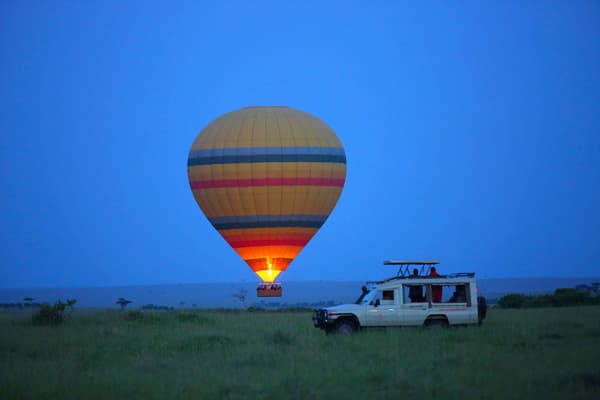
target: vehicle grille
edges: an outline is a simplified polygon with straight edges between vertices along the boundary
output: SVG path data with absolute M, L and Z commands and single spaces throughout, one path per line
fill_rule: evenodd
M 326 316 L 327 314 L 325 309 L 314 309 L 313 312 L 313 318 L 312 316 L 314 326 L 316 327 L 320 327 L 324 325 L 326 320 Z

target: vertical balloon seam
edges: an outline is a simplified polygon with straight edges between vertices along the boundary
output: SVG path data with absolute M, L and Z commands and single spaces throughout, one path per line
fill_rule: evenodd
M 279 144 L 281 153 L 283 156 L 283 151 L 282 151 L 284 144 L 280 125 L 279 125 L 275 112 L 272 116 L 274 123 L 277 128 L 279 139 Z M 281 186 L 279 189 L 279 213 L 282 213 L 283 209 L 283 201 L 284 197 L 283 194 L 286 186 Z M 283 176 L 283 164 L 279 162 L 279 177 Z M 291 257 L 293 255 L 291 250 L 287 249 L 291 252 L 287 254 Z M 292 261 L 286 265 L 285 270 L 286 270 L 289 265 Z M 276 244 L 272 241 L 273 245 Z
M 236 187 L 234 195 L 235 195 L 236 201 L 239 205 L 241 212 L 245 215 L 250 213 L 247 207 L 244 203 L 242 199 L 240 187 L 237 177 L 239 177 L 239 171 L 240 165 L 236 164 L 235 170 L 236 182 Z M 236 129 L 235 136 L 235 148 L 241 148 L 240 141 L 241 143 L 243 124 L 243 120 L 241 115 L 236 115 L 237 119 Z
M 305 130 L 308 132 L 312 132 L 316 129 L 310 125 L 314 123 L 314 118 L 312 115 L 306 119 L 302 119 L 303 123 L 307 125 Z M 311 191 L 314 192 L 317 204 L 323 204 L 322 202 L 323 198 L 322 194 L 323 192 L 316 191 L 311 188 Z M 323 143 L 321 137 L 317 137 L 316 142 L 318 147 L 322 147 Z M 316 167 L 316 163 L 311 164 L 311 170 L 310 175 L 312 178 Z M 322 220 L 321 226 L 326 221 Z
M 252 113 L 251 137 L 250 143 L 254 143 L 255 130 L 256 124 L 256 113 Z M 255 197 L 253 193 L 250 197 L 252 198 L 253 206 L 254 212 L 255 210 L 255 215 L 258 215 L 258 210 L 259 210 L 257 202 Z M 254 176 L 254 165 L 250 163 L 250 176 Z
M 285 125 L 292 143 L 295 147 L 297 143 L 293 134 L 291 126 L 288 121 L 286 117 L 289 113 L 289 109 L 287 109 L 282 113 L 277 113 L 275 116 L 280 133 L 280 139 L 282 135 L 283 124 Z M 304 246 L 302 245 L 295 251 L 291 251 L 289 255 L 290 255 L 291 260 L 285 268 L 285 271 L 293 261 L 302 248 Z M 295 194 L 297 189 L 298 191 L 298 186 L 292 186 L 291 191 L 293 192 L 291 210 L 295 210 Z M 286 234 L 284 237 L 290 238 L 295 236 L 291 235 L 292 229 L 286 226 Z M 295 172 L 293 177 L 297 178 L 297 165 L 298 164 L 294 163 Z M 283 205 L 283 200 L 284 198 L 282 189 L 281 196 L 281 202 Z M 283 139 L 281 139 L 281 143 L 282 149 L 284 145 Z M 309 238 L 306 242 L 308 242 Z
M 274 280 L 282 271 L 286 269 L 287 265 L 284 267 L 279 265 L 279 261 L 274 259 L 282 258 L 282 255 L 286 253 L 284 249 L 273 246 L 272 241 L 266 249 L 267 254 L 275 256 L 270 260 L 267 257 L 267 275 Z M 271 134 L 274 137 L 278 136 L 280 141 L 279 152 L 281 155 L 281 132 L 277 131 L 277 135 L 275 132 L 271 132 L 271 129 L 275 130 L 274 127 L 268 126 L 273 124 L 271 120 L 273 114 L 269 108 L 265 114 L 265 131 L 267 131 L 267 135 Z M 274 210 L 276 206 L 281 206 L 281 204 L 273 204 L 276 196 L 272 196 L 270 191 L 267 196 L 267 201 L 272 204 L 266 206 L 268 210 Z M 277 187 L 277 188 L 281 196 L 282 187 Z M 281 163 L 277 162 L 278 169 L 281 169 Z M 269 171 L 267 168 L 267 177 L 269 177 Z M 274 277 L 271 271 L 275 271 L 275 275 Z M 276 211 L 275 215 L 279 215 Z M 266 141 L 269 142 L 270 138 Z
M 322 192 L 317 192 L 318 194 L 318 204 L 324 204 L 324 200 L 326 199 L 326 191 L 320 191 Z M 313 125 L 313 129 L 320 131 L 321 131 L 322 127 L 318 124 L 316 122 L 316 117 L 313 116 L 311 121 L 310 121 Z M 324 147 L 324 145 L 328 145 L 329 143 L 325 141 L 325 138 L 321 135 L 319 135 L 318 139 L 318 143 L 320 147 Z M 321 169 L 325 166 L 320 166 Z M 326 223 L 324 219 L 323 224 Z
M 300 190 L 299 193 L 299 198 L 297 199 L 302 206 L 303 213 L 307 213 L 307 202 L 304 200 L 309 196 L 306 190 Z M 302 123 L 297 123 L 297 127 L 301 132 L 304 139 L 304 143 L 306 146 L 310 146 L 309 136 Z M 308 176 L 312 178 L 312 164 L 308 163 Z M 302 121 L 302 118 L 297 120 Z M 301 201 L 300 199 L 305 199 Z
M 203 211 L 208 220 L 208 215 L 214 215 L 213 213 L 217 212 L 218 209 L 212 197 L 209 197 L 205 203 L 205 204 L 198 203 L 200 207 Z M 215 120 L 208 125 L 207 131 L 208 137 L 212 136 L 214 131 L 218 129 L 219 127 Z M 201 146 L 203 141 L 202 138 L 202 133 L 197 137 L 197 141 Z M 208 171 L 209 171 L 211 175 L 211 179 L 213 179 L 212 171 L 212 165 Z M 192 148 L 194 147 L 195 141 Z M 193 168 L 193 165 L 190 167 Z
M 219 200 L 217 193 L 213 196 L 208 196 L 206 197 L 210 203 L 214 208 L 214 210 L 220 214 L 224 214 L 223 205 Z M 212 154 L 216 154 L 216 150 L 217 144 L 216 140 L 211 138 L 207 138 L 206 145 Z M 217 136 L 218 132 L 220 132 L 223 128 L 223 124 L 219 123 L 215 123 L 215 125 L 213 137 Z M 215 166 L 211 165 L 209 169 L 211 178 L 211 179 L 215 179 Z M 220 118 L 218 121 L 221 122 Z
M 230 200 L 229 191 L 218 191 L 220 199 L 223 204 L 226 211 L 225 214 L 231 215 L 235 213 L 234 206 Z M 221 127 L 225 133 L 219 136 L 223 138 L 222 142 L 217 142 L 217 147 L 219 151 L 226 147 L 226 142 L 225 138 L 228 138 L 231 134 L 231 124 L 223 123 L 222 122 Z M 215 172 L 218 170 L 221 176 L 224 172 L 224 164 L 218 164 L 213 167 Z M 228 119 L 231 120 L 231 114 Z
M 296 135 L 294 133 L 295 128 L 290 119 L 290 115 L 291 111 L 287 110 L 282 116 L 286 123 L 290 132 L 290 135 L 294 146 L 298 147 L 300 144 L 297 139 Z M 292 201 L 292 205 L 291 209 L 296 211 L 297 207 L 297 200 L 298 192 L 302 189 L 297 185 L 295 185 L 292 190 L 293 190 Z M 298 163 L 294 163 L 294 176 L 297 181 L 298 173 Z M 314 233 L 307 238 L 306 243 L 308 243 L 314 234 Z M 301 251 L 304 246 L 303 245 L 296 255 L 297 256 Z
M 237 201 L 239 202 L 242 214 L 246 215 L 254 213 L 255 210 L 249 210 L 245 207 L 244 203 L 245 203 L 242 199 L 240 187 L 239 183 L 239 179 L 236 178 L 240 176 L 239 170 L 240 168 L 240 163 L 236 163 L 235 170 L 235 174 L 237 183 L 235 193 L 237 197 Z M 241 142 L 242 134 L 243 122 L 242 115 L 237 115 L 239 121 L 239 125 L 237 129 L 235 141 L 235 145 L 238 149 L 241 147 L 240 142 Z
M 251 139 L 250 143 L 255 143 L 254 137 L 255 138 L 258 119 L 258 112 L 255 111 L 251 114 L 253 114 L 252 126 L 251 135 Z M 253 202 L 255 206 L 256 215 L 258 215 L 259 210 L 258 205 L 258 203 L 254 192 L 251 197 L 253 198 Z M 250 176 L 254 176 L 254 170 L 255 166 L 251 162 L 250 167 L 251 171 Z M 256 272 L 255 268 L 245 259 L 244 259 L 254 272 Z M 261 238 L 263 233 L 261 230 L 260 232 Z

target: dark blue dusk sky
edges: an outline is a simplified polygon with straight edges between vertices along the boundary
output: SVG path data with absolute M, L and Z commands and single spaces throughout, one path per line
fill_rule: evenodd
M 600 239 L 600 3 L 593 1 L 483 1 L 462 2 L 340 1 L 265 2 L 7 1 L 0 3 L 0 202 L 0 287 L 87 286 L 224 281 L 259 281 L 201 214 L 188 187 L 186 165 L 190 145 L 200 130 L 218 115 L 249 105 L 287 105 L 314 114 L 330 125 L 346 147 L 348 173 L 345 189 L 331 217 L 282 277 L 283 281 L 379 279 L 396 271 L 381 267 L 383 259 L 441 259 L 440 271 L 474 271 L 486 277 L 599 276 Z

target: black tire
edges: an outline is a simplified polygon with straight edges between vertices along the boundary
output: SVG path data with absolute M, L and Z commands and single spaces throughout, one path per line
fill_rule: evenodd
M 427 319 L 423 325 L 427 328 L 445 328 L 449 326 L 447 319 L 438 318 L 435 318 L 431 319 Z
M 336 325 L 336 333 L 340 335 L 347 336 L 353 335 L 356 330 L 355 324 L 352 322 L 348 320 L 341 320 L 343 321 L 338 321 Z
M 478 310 L 478 321 L 480 325 L 485 318 L 487 314 L 487 305 L 486 298 L 482 296 L 478 296 L 477 300 Z

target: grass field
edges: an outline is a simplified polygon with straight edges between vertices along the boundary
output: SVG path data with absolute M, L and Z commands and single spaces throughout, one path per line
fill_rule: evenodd
M 27 313 L 0 312 L 0 399 L 311 399 L 315 398 L 374 399 L 592 399 L 600 399 L 600 306 L 589 307 L 516 310 L 491 310 L 482 326 L 427 330 L 418 328 L 392 329 L 365 332 L 351 337 L 327 336 L 312 326 L 310 313 L 225 311 L 179 312 L 77 311 L 64 325 L 53 327 L 32 326 Z

